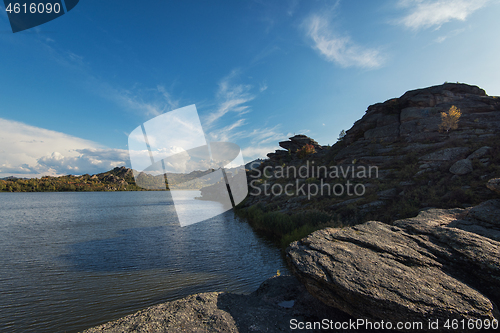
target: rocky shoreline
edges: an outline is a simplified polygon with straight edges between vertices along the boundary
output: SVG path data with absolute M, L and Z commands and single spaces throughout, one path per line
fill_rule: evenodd
M 117 320 L 84 331 L 84 333 L 145 332 L 287 332 L 297 330 L 305 332 L 338 331 L 364 332 L 365 326 L 354 329 L 346 324 L 361 321 L 390 324 L 387 328 L 395 329 L 398 323 L 421 323 L 421 330 L 427 331 L 432 323 L 439 323 L 438 331 L 445 331 L 445 323 L 455 321 L 490 323 L 500 320 L 498 306 L 500 298 L 500 200 L 490 200 L 475 207 L 467 209 L 425 209 L 415 218 L 398 220 L 392 225 L 374 221 L 347 228 L 329 228 L 317 231 L 300 241 L 292 243 L 287 250 L 287 260 L 295 276 L 278 276 L 268 279 L 253 293 L 246 295 L 218 292 L 195 294 L 182 299 L 153 306 Z M 321 329 L 306 328 L 316 322 Z M 345 330 L 334 328 L 345 323 Z M 459 328 L 452 331 L 475 331 Z M 403 329 L 396 331 L 413 331 Z
M 310 322 L 319 322 L 324 319 L 336 322 L 345 322 L 354 319 L 340 311 L 326 305 L 309 294 L 305 288 L 295 277 L 282 275 L 267 279 L 256 291 L 247 295 L 219 292 L 202 293 L 193 295 L 177 300 L 156 305 L 119 319 L 86 330 L 81 333 L 166 332 L 187 332 L 191 333 L 204 332 L 288 332 L 296 319 L 296 324 Z M 322 330 L 306 329 L 301 332 L 319 332 Z

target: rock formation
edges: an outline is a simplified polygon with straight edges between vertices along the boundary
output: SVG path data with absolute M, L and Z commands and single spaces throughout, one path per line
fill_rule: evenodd
M 398 218 L 414 215 L 422 208 L 429 207 L 452 208 L 476 204 L 492 198 L 492 193 L 486 189 L 485 184 L 488 179 L 498 177 L 500 162 L 500 151 L 497 147 L 500 139 L 500 98 L 486 95 L 485 91 L 478 87 L 465 84 L 446 83 L 438 86 L 408 91 L 400 97 L 369 106 L 364 116 L 353 125 L 340 140 L 331 147 L 318 145 L 316 141 L 303 135 L 297 135 L 278 144 L 285 149 L 268 154 L 269 159 L 248 172 L 248 183 L 254 182 L 243 208 L 258 205 L 266 211 L 278 211 L 289 214 L 313 208 L 332 214 L 332 219 L 336 219 L 335 214 L 341 214 L 344 221 L 355 219 L 362 221 L 369 214 L 369 218 L 390 222 Z M 282 166 L 299 168 L 307 163 L 310 170 L 314 165 L 349 169 L 374 166 L 378 168 L 377 176 L 370 179 L 353 179 L 351 172 L 334 179 L 323 175 L 278 177 L 272 174 L 264 175 L 263 170 L 267 167 L 270 172 Z M 305 183 L 317 185 L 343 183 L 347 181 L 362 183 L 366 190 L 362 196 L 334 195 L 309 197 L 296 190 Z M 440 131 L 441 113 L 447 111 L 453 105 L 460 109 L 461 115 L 458 122 L 458 128 L 448 131 Z M 292 184 L 288 188 L 294 196 L 277 193 L 262 194 L 266 186 L 269 190 L 275 184 L 281 185 Z M 298 157 L 297 151 L 306 144 L 314 145 L 316 152 L 303 158 Z M 387 190 L 390 196 L 376 193 Z
M 292 137 L 287 141 L 279 142 L 279 146 L 286 150 L 277 150 L 273 153 L 266 154 L 271 160 L 277 160 L 285 158 L 298 159 L 297 153 L 300 149 L 306 145 L 310 145 L 313 146 L 316 152 L 321 151 L 326 147 L 321 146 L 314 140 L 304 135 L 299 134 Z
M 295 275 L 303 282 L 310 293 L 328 305 L 341 309 L 354 317 L 396 322 L 401 321 L 420 321 L 426 323 L 430 320 L 438 320 L 442 324 L 451 319 L 500 319 L 495 304 L 500 304 L 500 200 L 492 200 L 470 209 L 431 209 L 423 211 L 416 217 L 396 221 L 393 225 L 372 221 L 353 227 L 341 229 L 330 228 L 317 231 L 300 241 L 292 243 L 287 250 L 287 258 Z
M 399 152 L 397 142 L 405 142 L 403 152 L 423 152 L 431 150 L 435 151 L 451 142 L 459 140 L 481 142 L 495 136 L 500 128 L 500 99 L 486 95 L 485 91 L 475 86 L 463 84 L 447 83 L 443 85 L 409 91 L 400 97 L 369 106 L 365 115 L 348 130 L 343 140 L 347 146 L 334 157 L 338 161 L 356 156 L 360 161 L 366 160 L 372 163 L 382 161 L 374 156 L 385 156 L 385 164 L 393 162 L 398 155 L 389 152 Z M 439 132 L 439 126 L 441 122 L 441 112 L 445 112 L 453 105 L 457 106 L 462 114 L 459 120 L 458 129 L 449 132 Z M 470 158 L 479 158 L 488 151 L 482 150 L 479 154 Z M 453 159 L 457 156 L 449 156 L 448 160 Z

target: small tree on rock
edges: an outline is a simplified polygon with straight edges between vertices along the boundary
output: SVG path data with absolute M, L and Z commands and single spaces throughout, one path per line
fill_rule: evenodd
M 342 141 L 346 135 L 346 133 L 344 129 L 342 129 L 340 133 L 337 141 Z
M 448 112 L 441 112 L 441 119 L 442 121 L 439 127 L 440 131 L 444 130 L 449 133 L 449 130 L 453 130 L 458 128 L 458 125 L 459 119 L 461 115 L 460 108 L 459 110 L 455 105 L 451 106 Z
M 302 159 L 311 154 L 317 153 L 313 145 L 309 144 L 307 144 L 298 150 L 297 151 L 297 156 Z

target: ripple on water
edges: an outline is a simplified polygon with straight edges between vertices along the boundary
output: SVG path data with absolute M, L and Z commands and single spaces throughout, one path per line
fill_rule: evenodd
M 210 291 L 251 292 L 278 270 L 286 272 L 279 250 L 254 234 L 247 223 L 237 220 L 231 211 L 201 223 L 181 228 L 176 222 L 174 209 L 167 192 L 93 192 L 85 193 L 0 193 L 0 254 L 0 289 L 2 293 L 0 300 L 0 332 L 75 332 L 125 315 L 154 304 L 182 297 L 194 293 Z M 204 201 L 194 202 L 190 209 L 204 209 Z

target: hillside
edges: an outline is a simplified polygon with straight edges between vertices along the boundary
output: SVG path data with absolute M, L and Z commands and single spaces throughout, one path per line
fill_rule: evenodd
M 325 226 L 340 226 L 353 225 L 375 219 L 389 224 L 398 219 L 416 216 L 421 209 L 433 207 L 439 208 L 468 207 L 498 196 L 486 187 L 488 180 L 500 176 L 500 98 L 486 95 L 485 91 L 478 87 L 464 84 L 446 83 L 442 85 L 409 91 L 400 97 L 369 106 L 364 116 L 359 120 L 332 146 L 322 146 L 312 139 L 299 134 L 279 144 L 284 149 L 268 154 L 268 158 L 259 167 L 248 170 L 249 196 L 238 208 L 238 214 L 248 218 L 255 229 L 282 243 L 284 247 L 289 243 Z M 462 112 L 455 129 L 439 129 L 442 122 L 441 113 L 448 112 L 453 105 Z
M 85 174 L 80 176 L 70 175 L 56 177 L 46 176 L 39 179 L 35 178 L 28 179 L 24 178 L 7 177 L 0 181 L 0 192 L 53 192 L 76 191 L 142 191 L 147 189 L 137 186 L 136 183 L 133 170 L 122 166 L 103 173 L 92 175 Z M 167 173 L 167 181 L 164 180 L 164 175 L 153 176 L 145 173 L 138 173 L 142 183 L 146 185 L 151 184 L 151 189 L 155 189 L 160 182 L 165 182 L 167 189 L 173 188 L 186 189 L 199 189 L 207 185 L 203 180 L 191 182 L 187 188 L 183 183 L 194 180 L 212 171 L 194 171 L 188 174 L 178 173 Z

